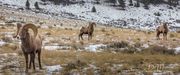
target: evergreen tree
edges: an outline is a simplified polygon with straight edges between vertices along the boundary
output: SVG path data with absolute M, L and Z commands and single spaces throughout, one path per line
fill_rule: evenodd
M 92 12 L 96 12 L 96 10 L 95 6 L 93 6 L 92 11 Z
M 95 0 L 96 2 L 96 4 L 100 4 L 100 0 Z
M 35 2 L 34 6 L 35 6 L 36 9 L 40 10 L 38 3 L 39 2 Z
M 29 0 L 27 0 L 26 3 L 26 9 L 30 10 L 28 9 L 30 9 L 30 5 Z
M 44 2 L 47 0 L 40 0 Z
M 144 3 L 144 7 L 143 5 L 144 9 L 149 9 L 149 5 L 148 7 L 149 4 L 148 3 Z
M 133 4 L 132 0 L 129 0 L 129 6 L 133 6 Z
M 168 3 L 171 7 L 172 5 L 172 0 L 168 0 Z
M 143 6 L 145 9 L 149 9 L 149 6 L 147 5 L 149 5 L 151 0 L 144 0 L 141 2 L 145 5 Z
M 125 1 L 123 0 L 118 0 L 118 1 L 120 5 L 120 8 L 121 6 L 124 10 L 125 6 Z
M 141 1 L 137 0 L 136 1 L 135 7 L 140 7 L 140 2 Z
M 105 0 L 108 2 L 113 3 L 114 7 L 116 3 L 116 0 Z

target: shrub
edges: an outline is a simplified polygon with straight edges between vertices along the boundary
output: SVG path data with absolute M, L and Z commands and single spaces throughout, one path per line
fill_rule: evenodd
M 172 33 L 168 36 L 171 38 L 175 37 L 175 34 L 172 34 Z
M 175 31 L 178 33 L 180 33 L 180 30 L 177 30 L 179 31 Z
M 104 32 L 106 31 L 105 28 L 101 28 L 101 31 Z
M 86 66 L 87 64 L 87 63 L 80 60 L 76 60 L 75 62 L 71 62 L 67 64 L 64 68 L 64 71 L 67 71 L 65 72 L 70 71 L 74 69 L 79 69 Z
M 156 16 L 161 16 L 161 13 L 157 12 L 153 14 Z
M 112 48 L 123 48 L 128 47 L 128 43 L 124 41 L 120 41 L 122 42 L 115 42 L 107 46 L 107 47 Z
M 150 47 L 142 51 L 142 53 L 146 53 L 155 54 L 163 54 L 174 55 L 175 50 L 166 48 L 167 47 L 161 46 L 150 46 Z

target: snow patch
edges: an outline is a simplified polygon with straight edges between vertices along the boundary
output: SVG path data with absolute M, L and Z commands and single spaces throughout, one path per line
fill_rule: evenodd
M 44 49 L 49 50 L 60 50 L 58 49 L 62 50 L 60 49 L 64 50 L 68 50 L 72 48 L 69 46 L 60 46 L 56 45 L 58 46 L 54 45 L 55 46 L 51 45 L 53 46 L 45 46 Z
M 149 45 L 147 44 L 143 44 L 142 47 L 145 48 L 149 48 Z
M 175 54 L 176 54 L 180 53 L 180 47 L 176 47 L 178 48 L 174 48 L 175 52 Z
M 6 42 L 2 41 L 0 41 L 0 46 L 2 46 L 6 44 Z
M 61 65 L 55 65 L 51 66 L 46 66 L 46 69 L 48 73 L 57 72 L 61 71 L 62 69 Z
M 94 45 L 90 45 L 86 47 L 85 46 L 85 50 L 87 50 L 91 52 L 97 52 L 97 50 L 101 47 L 105 47 L 107 45 L 101 44 L 96 44 Z

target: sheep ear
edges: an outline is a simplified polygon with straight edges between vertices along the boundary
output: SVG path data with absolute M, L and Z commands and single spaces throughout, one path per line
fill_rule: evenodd
M 12 37 L 15 38 L 16 38 L 19 33 L 20 30 L 22 26 L 19 22 L 17 25 L 17 31 L 15 36 Z
M 22 27 L 22 24 L 18 23 L 17 26 L 18 29 Z

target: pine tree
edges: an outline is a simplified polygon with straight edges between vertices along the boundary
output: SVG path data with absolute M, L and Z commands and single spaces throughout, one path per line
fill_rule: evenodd
M 100 4 L 100 0 L 95 0 L 96 2 L 96 4 Z
M 28 9 L 30 9 L 30 5 L 29 0 L 27 0 L 26 3 L 26 9 L 30 10 Z
M 136 1 L 135 7 L 140 7 L 140 2 L 141 1 L 137 0 Z
M 144 3 L 144 7 L 143 5 L 144 9 L 149 9 L 149 5 L 148 7 L 149 4 L 148 3 Z
M 118 1 L 120 5 L 120 8 L 121 6 L 124 10 L 125 6 L 125 1 L 123 0 L 118 0 Z
M 133 6 L 133 4 L 132 0 L 129 0 L 129 6 Z
M 171 7 L 172 5 L 172 0 L 168 0 L 168 3 Z
M 149 9 L 149 5 L 151 0 L 144 0 L 141 2 L 145 5 L 143 6 L 145 9 Z
M 35 6 L 36 9 L 40 10 L 38 3 L 39 2 L 35 2 L 34 6 Z
M 114 7 L 116 4 L 116 0 L 105 0 L 108 2 L 113 3 Z
M 47 0 L 40 0 L 44 2 Z
M 92 11 L 92 12 L 96 12 L 96 10 L 95 6 L 93 6 Z

